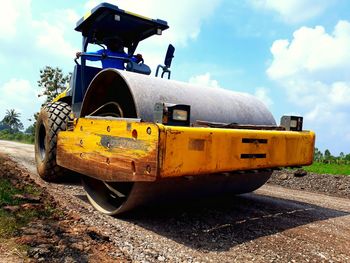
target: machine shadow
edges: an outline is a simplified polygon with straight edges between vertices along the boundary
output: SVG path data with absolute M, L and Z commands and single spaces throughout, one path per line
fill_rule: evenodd
M 169 205 L 160 205 L 144 206 L 124 216 L 123 220 L 131 222 L 160 235 L 164 236 L 189 247 L 205 251 L 226 251 L 235 246 L 258 238 L 270 235 L 317 221 L 349 215 L 350 213 L 325 208 L 300 202 L 264 196 L 252 193 L 238 196 L 224 196 L 213 199 L 204 199 L 173 203 Z
M 57 184 L 65 185 L 80 186 L 82 185 L 81 180 L 81 174 L 73 171 L 68 171 L 59 178 L 59 181 L 55 182 Z

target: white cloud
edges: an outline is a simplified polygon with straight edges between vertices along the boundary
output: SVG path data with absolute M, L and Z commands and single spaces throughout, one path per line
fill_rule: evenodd
M 350 117 L 350 25 L 349 21 L 339 21 L 335 27 L 332 33 L 327 33 L 322 26 L 316 26 L 315 28 L 303 27 L 295 31 L 291 40 L 276 40 L 271 47 L 271 51 L 273 58 L 271 65 L 267 70 L 268 76 L 277 82 L 286 92 L 290 101 L 304 112 L 306 123 L 309 123 L 310 128 L 315 128 L 318 132 L 318 139 L 327 143 L 326 138 L 334 145 L 339 144 L 337 147 L 346 152 L 344 142 L 342 145 L 340 138 L 347 140 L 350 129 L 349 121 Z
M 43 99 L 38 99 L 37 94 L 38 88 L 36 84 L 36 79 L 39 78 L 39 69 L 44 67 L 45 65 L 56 66 L 63 68 L 69 64 L 69 71 L 73 65 L 73 58 L 74 54 L 80 45 L 80 36 L 73 30 L 76 22 L 79 17 L 74 10 L 68 9 L 53 9 L 46 13 L 41 13 L 34 16 L 32 12 L 32 1 L 28 0 L 4 1 L 0 10 L 0 47 L 1 52 L 0 57 L 0 66 L 2 70 L 1 74 L 0 91 L 2 95 L 0 98 L 0 115 L 3 115 L 7 109 L 15 109 L 22 114 L 21 119 L 26 127 L 28 124 L 27 118 L 32 118 L 33 113 L 39 111 Z M 77 37 L 77 42 L 71 42 L 75 36 Z M 79 44 L 75 48 L 72 43 Z
M 258 10 L 271 11 L 276 12 L 285 22 L 290 23 L 297 23 L 302 22 L 315 17 L 323 13 L 326 9 L 331 3 L 331 1 L 325 0 L 320 0 L 316 1 L 312 0 L 247 0 L 254 8 Z
M 48 12 L 33 16 L 32 11 L 32 2 L 29 0 L 15 0 L 13 1 L 5 1 L 0 10 L 0 18 L 1 22 L 0 31 L 0 38 L 5 35 L 6 39 L 0 41 L 0 63 L 2 70 L 2 79 L 0 88 L 2 96 L 0 98 L 0 114 L 4 114 L 7 109 L 13 108 L 22 113 L 22 120 L 25 125 L 29 125 L 26 119 L 31 118 L 33 113 L 39 110 L 42 101 L 37 98 L 36 90 L 38 90 L 35 79 L 39 77 L 39 69 L 47 65 L 63 67 L 63 65 L 73 65 L 72 59 L 78 47 L 74 48 L 72 44 L 68 39 L 73 39 L 70 34 L 80 36 L 72 30 L 79 16 L 73 10 L 69 9 L 61 10 L 57 9 L 53 9 Z
M 258 87 L 257 89 L 256 87 L 255 93 L 254 95 L 260 100 L 269 108 L 273 105 L 273 101 L 272 100 L 269 96 L 269 89 L 268 89 L 264 87 Z
M 197 85 L 203 87 L 220 88 L 218 81 L 211 78 L 211 74 L 208 72 L 204 74 L 191 77 L 188 82 L 191 84 Z
M 32 118 L 32 114 L 34 113 L 34 109 L 39 110 L 40 106 L 43 102 L 43 98 L 38 100 L 38 90 L 32 86 L 28 80 L 20 79 L 11 79 L 0 87 L 0 94 L 7 100 L 0 100 L 0 114 L 5 114 L 6 109 L 14 109 L 21 114 L 22 120 L 27 127 L 29 124 L 27 120 L 28 118 Z M 2 115 L 0 119 L 4 118 Z
M 56 56 L 59 55 L 63 56 L 67 58 L 72 58 L 78 49 L 70 43 L 65 40 L 65 28 L 55 25 L 50 24 L 46 21 L 33 21 L 33 26 L 37 31 L 38 33 L 36 37 L 36 46 L 40 49 L 46 50 L 48 54 Z
M 31 22 L 32 28 L 36 31 L 35 39 L 35 43 L 38 48 L 44 50 L 51 56 L 62 56 L 65 58 L 73 58 L 75 54 L 78 49 L 79 48 L 67 40 L 68 36 L 75 36 L 78 40 L 79 34 L 73 31 L 75 24 L 80 17 L 74 10 L 70 9 L 65 9 L 61 10 L 53 10 L 47 13 L 43 14 L 41 19 L 33 20 Z
M 334 105 L 343 106 L 341 105 L 348 106 L 349 106 L 350 100 L 350 83 L 340 82 L 336 82 L 332 84 L 332 85 L 329 96 L 331 103 Z
M 304 101 L 308 95 L 319 97 L 321 95 L 328 98 L 331 93 L 333 103 L 340 102 L 339 95 L 342 94 L 343 99 L 347 92 L 347 87 L 350 80 L 350 23 L 347 21 L 339 21 L 331 34 L 328 34 L 322 26 L 316 26 L 315 28 L 303 27 L 295 31 L 292 40 L 277 40 L 272 44 L 271 51 L 273 59 L 267 71 L 268 76 L 273 80 L 280 81 L 283 86 L 294 87 L 290 96 L 294 99 L 293 94 L 302 95 Z M 309 100 L 306 102 L 315 102 Z
M 3 96 L 7 98 L 13 98 L 19 103 L 17 104 L 22 104 L 23 102 L 27 102 L 32 99 L 33 95 L 37 95 L 33 89 L 32 88 L 29 81 L 20 79 L 21 80 L 15 79 L 11 79 L 10 81 L 6 83 L 2 86 L 1 91 L 2 96 Z
M 28 9 L 30 5 L 31 0 L 14 0 L 10 1 L 4 1 L 1 3 L 0 14 L 0 39 L 4 39 L 6 41 L 10 40 L 17 35 L 17 26 L 23 23 L 23 17 L 28 15 Z
M 339 21 L 334 30 L 331 34 L 326 33 L 324 28 L 321 26 L 316 26 L 315 28 L 303 27 L 294 32 L 292 41 L 284 40 L 276 40 L 271 47 L 271 52 L 274 58 L 273 62 L 267 71 L 269 76 L 274 79 L 278 79 L 297 74 L 323 74 L 323 71 L 332 72 L 345 72 L 350 66 L 350 54 L 349 50 L 350 44 L 350 23 L 347 21 Z
M 72 32 L 75 24 L 79 16 L 72 9 L 60 10 L 53 10 L 47 13 L 43 13 L 35 17 L 32 16 L 31 0 L 15 0 L 13 1 L 6 1 L 0 10 L 1 27 L 0 28 L 0 38 L 4 36 L 4 41 L 1 41 L 0 46 L 1 50 L 11 50 L 15 49 L 18 54 L 23 50 L 29 50 L 32 52 L 26 52 L 25 56 L 20 57 L 23 60 L 29 60 L 27 56 L 33 56 L 37 59 L 46 56 L 50 57 L 50 60 L 72 57 L 77 49 L 67 40 L 67 36 Z M 13 60 L 13 56 L 6 56 L 9 61 Z

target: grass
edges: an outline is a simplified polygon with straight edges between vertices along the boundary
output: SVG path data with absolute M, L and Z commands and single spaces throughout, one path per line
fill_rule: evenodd
M 4 238 L 8 238 L 14 236 L 17 230 L 26 225 L 30 222 L 36 219 L 49 216 L 53 213 L 53 209 L 48 206 L 41 209 L 20 209 L 15 212 L 11 212 L 4 209 L 5 206 L 17 206 L 25 203 L 25 201 L 15 198 L 14 199 L 14 195 L 19 194 L 23 195 L 28 194 L 35 196 L 40 195 L 40 190 L 33 186 L 28 185 L 23 187 L 23 189 L 18 189 L 13 186 L 9 180 L 4 178 L 0 178 L 0 239 Z
M 40 191 L 39 189 L 31 185 L 25 185 L 23 189 L 18 189 L 13 186 L 9 180 L 10 179 L 0 178 L 0 207 L 2 207 L 6 205 L 18 205 L 22 203 L 20 199 L 13 198 L 14 195 L 19 194 L 28 194 L 36 196 L 39 196 L 41 192 Z
M 17 241 L 21 234 L 21 227 L 27 227 L 32 222 L 39 220 L 50 221 L 59 216 L 63 212 L 55 208 L 55 205 L 50 202 L 48 198 L 42 197 L 42 201 L 38 198 L 30 198 L 42 196 L 43 191 L 40 187 L 23 180 L 19 172 L 18 176 L 7 174 L 5 169 L 14 169 L 15 165 L 14 163 L 5 163 L 9 160 L 0 153 L 0 236 L 0 262 L 8 262 L 21 261 L 25 262 L 29 261 L 26 254 L 30 246 Z M 20 196 L 28 196 L 28 200 Z
M 350 165 L 348 164 L 331 164 L 316 162 L 315 162 L 310 166 L 303 167 L 303 169 L 309 172 L 311 172 L 321 174 L 325 174 L 342 175 L 346 175 L 350 176 Z
M 21 142 L 21 143 L 34 144 L 34 136 L 30 134 L 18 133 L 11 133 L 6 130 L 2 130 L 1 132 L 0 130 L 0 140 L 5 140 Z

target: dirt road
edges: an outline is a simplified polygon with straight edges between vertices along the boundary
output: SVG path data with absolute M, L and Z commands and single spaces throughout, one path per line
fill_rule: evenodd
M 138 209 L 126 217 L 119 219 L 103 215 L 93 210 L 87 202 L 78 179 L 68 184 L 48 184 L 40 180 L 35 172 L 33 152 L 33 146 L 10 142 L 0 141 L 0 152 L 5 153 L 22 165 L 32 173 L 32 177 L 41 185 L 48 188 L 59 203 L 67 209 L 77 211 L 85 224 L 98 227 L 120 250 L 128 261 L 145 262 L 239 262 L 253 261 L 260 262 L 350 262 L 350 200 L 302 191 L 288 189 L 276 186 L 266 185 L 254 193 L 242 195 L 200 200 L 161 206 L 145 207 Z

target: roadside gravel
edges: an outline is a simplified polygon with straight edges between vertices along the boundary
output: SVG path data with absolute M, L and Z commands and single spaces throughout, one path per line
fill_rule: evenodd
M 288 188 L 292 189 L 303 190 L 311 192 L 322 193 L 333 196 L 348 198 L 350 198 L 350 176 L 342 175 L 317 174 L 313 173 L 306 173 L 301 170 L 293 171 L 284 169 L 280 171 L 275 171 L 272 176 L 268 182 L 270 184 L 279 185 Z M 305 175 L 301 177 L 300 175 Z
M 40 188 L 25 170 L 20 168 L 16 163 L 0 153 L 0 179 L 9 181 L 14 189 L 25 189 L 30 187 L 36 191 L 40 191 L 37 196 L 27 194 L 23 195 L 17 194 L 12 196 L 12 198 L 21 199 L 23 203 L 19 205 L 8 205 L 0 206 L 1 210 L 6 212 L 7 217 L 15 218 L 17 225 L 22 226 L 12 233 L 6 236 L 5 242 L 0 242 L 0 262 L 89 262 L 93 261 L 114 262 L 120 262 L 127 261 L 125 257 L 122 253 L 115 253 L 115 251 L 119 251 L 117 247 L 113 246 L 108 237 L 101 234 L 97 228 L 82 223 L 80 216 L 74 211 L 68 211 L 58 204 L 50 193 L 48 188 Z M 22 225 L 22 221 L 23 215 L 18 212 L 25 211 L 28 215 L 33 214 L 26 225 Z M 114 251 L 113 255 L 110 251 Z
M 306 191 L 293 190 L 270 184 L 263 187 L 254 193 L 237 196 L 228 196 L 209 199 L 190 200 L 186 202 L 163 205 L 144 206 L 121 218 L 115 218 L 98 213 L 89 205 L 77 178 L 63 184 L 48 184 L 39 179 L 35 173 L 31 173 L 30 177 L 47 190 L 68 213 L 76 213 L 80 218 L 76 220 L 87 227 L 94 227 L 103 236 L 108 237 L 114 248 L 109 251 L 109 256 L 123 258 L 130 262 L 293 262 L 350 262 L 350 251 L 348 247 L 350 240 L 350 204 L 349 199 L 311 193 Z M 0 142 L 0 151 L 6 152 L 29 170 L 33 170 L 33 155 L 29 156 L 30 149 L 18 144 Z

